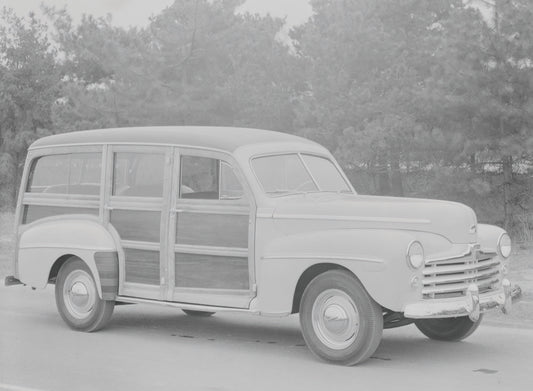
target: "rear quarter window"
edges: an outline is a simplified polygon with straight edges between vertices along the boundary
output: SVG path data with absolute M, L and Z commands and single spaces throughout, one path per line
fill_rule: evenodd
M 100 191 L 101 165 L 102 158 L 101 153 L 74 153 L 70 154 L 62 154 L 42 156 L 33 160 L 31 166 L 26 191 L 33 193 L 66 194 L 93 195 L 99 195 Z

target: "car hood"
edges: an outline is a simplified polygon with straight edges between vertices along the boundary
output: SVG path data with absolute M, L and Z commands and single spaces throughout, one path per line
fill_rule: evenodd
M 278 199 L 272 215 L 273 219 L 287 220 L 332 221 L 338 222 L 338 228 L 398 229 L 434 233 L 445 237 L 453 243 L 472 243 L 476 241 L 476 227 L 477 223 L 474 211 L 465 205 L 458 203 L 446 201 L 408 198 L 371 196 L 337 194 L 333 193 L 310 193 L 305 195 L 284 197 Z

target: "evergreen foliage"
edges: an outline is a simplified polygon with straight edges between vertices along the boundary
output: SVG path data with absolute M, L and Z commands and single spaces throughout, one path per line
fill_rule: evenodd
M 494 7 L 485 15 L 461 0 L 311 0 L 314 13 L 310 20 L 290 32 L 291 42 L 283 42 L 277 37 L 284 20 L 235 12 L 244 0 L 179 0 L 152 18 L 147 28 L 118 28 L 110 18 L 84 17 L 76 24 L 65 10 L 46 8 L 44 21 L 30 15 L 22 19 L 6 8 L 0 15 L 0 206 L 12 208 L 27 147 L 36 138 L 47 134 L 94 128 L 152 125 L 226 125 L 255 127 L 290 132 L 314 139 L 333 151 L 360 193 L 439 198 L 461 201 L 475 208 L 480 221 L 501 224 L 518 236 L 530 231 L 532 222 L 533 92 L 533 0 L 496 0 Z

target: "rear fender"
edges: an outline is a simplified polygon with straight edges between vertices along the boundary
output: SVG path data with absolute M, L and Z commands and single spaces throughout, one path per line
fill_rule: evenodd
M 95 280 L 100 298 L 102 298 L 102 276 L 107 279 L 116 278 L 115 286 L 118 282 L 118 273 L 110 273 L 109 269 L 118 270 L 117 252 L 118 246 L 112 235 L 102 225 L 97 219 L 89 216 L 73 216 L 57 216 L 41 219 L 24 227 L 19 237 L 18 266 L 18 277 L 21 282 L 35 288 L 44 288 L 47 284 L 52 267 L 57 260 L 68 255 L 79 258 L 87 264 Z

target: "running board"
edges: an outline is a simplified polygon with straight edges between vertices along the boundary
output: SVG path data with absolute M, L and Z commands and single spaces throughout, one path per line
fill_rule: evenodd
M 117 296 L 115 301 L 126 303 L 135 304 L 148 304 L 161 305 L 181 309 L 197 311 L 212 312 L 241 312 L 257 314 L 258 312 L 247 309 L 230 307 L 208 306 L 204 305 L 175 302 L 146 299 L 124 296 Z

